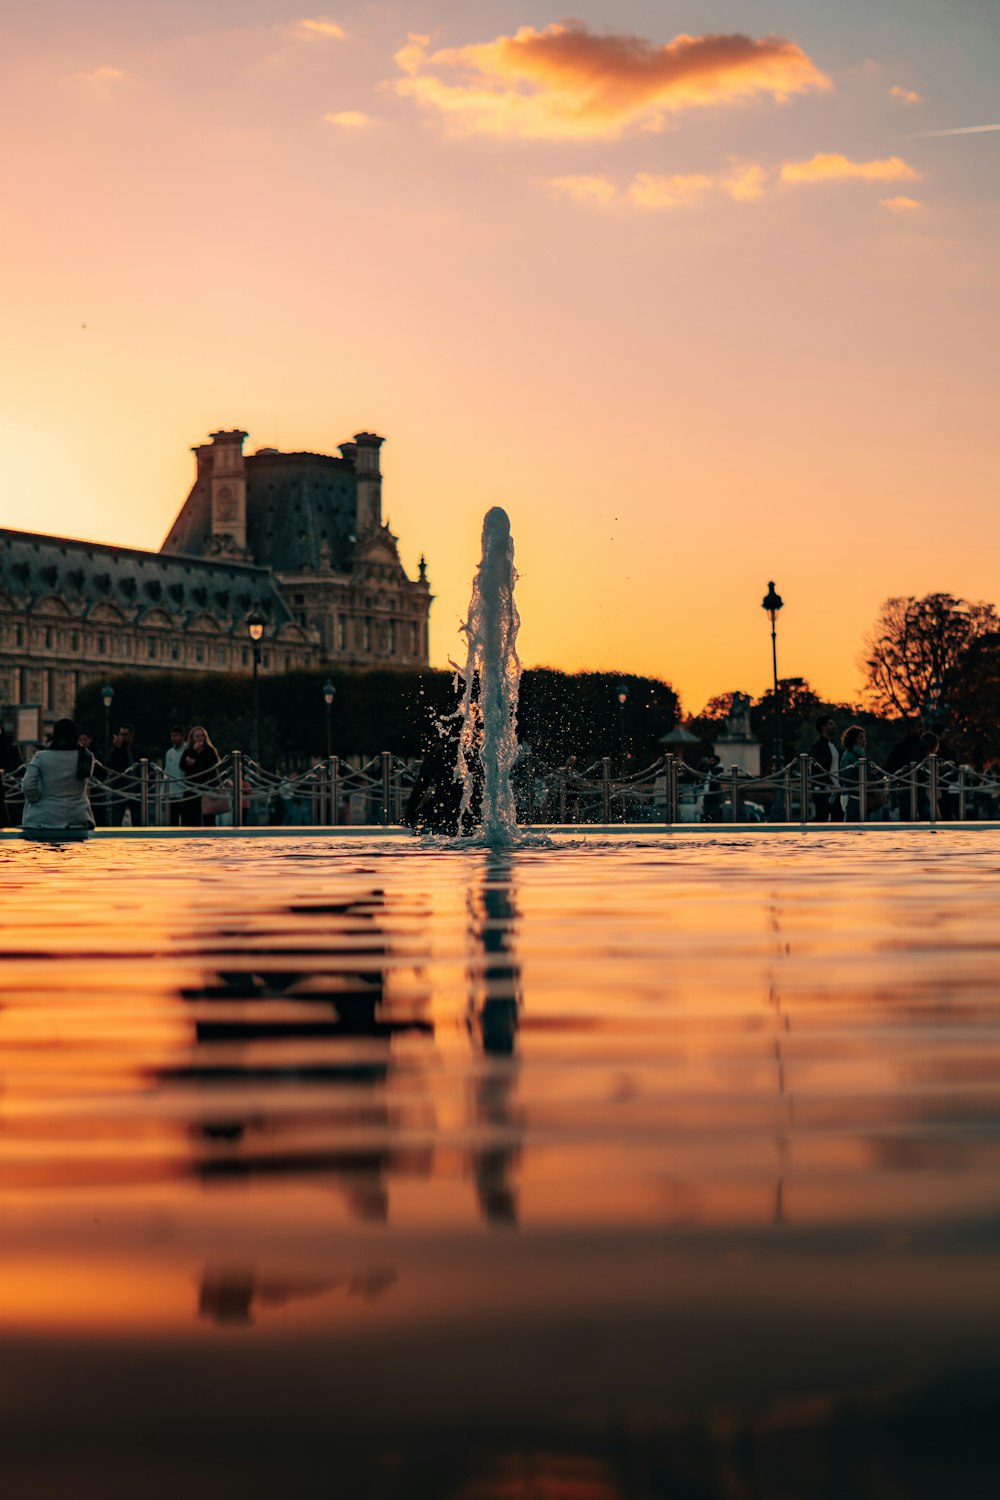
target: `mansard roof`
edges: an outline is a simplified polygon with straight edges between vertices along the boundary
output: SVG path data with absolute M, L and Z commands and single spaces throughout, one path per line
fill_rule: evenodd
M 350 572 L 355 548 L 356 478 L 353 464 L 346 459 L 311 453 L 282 453 L 265 450 L 247 456 L 247 544 L 251 557 L 281 573 L 314 570 L 327 563 L 335 572 Z
M 131 614 L 159 607 L 174 616 L 208 614 L 215 618 L 241 620 L 256 608 L 278 627 L 293 618 L 268 569 L 247 564 L 167 554 L 0 528 L 0 592 L 35 603 L 54 595 L 74 604 L 90 607 L 104 601 Z
M 247 550 L 256 563 L 283 573 L 295 573 L 329 566 L 336 572 L 350 573 L 354 555 L 357 481 L 354 464 L 350 459 L 308 452 L 280 452 L 271 448 L 245 455 Z M 212 529 L 210 468 L 200 465 L 196 481 L 163 544 L 164 555 L 203 556 L 210 547 Z

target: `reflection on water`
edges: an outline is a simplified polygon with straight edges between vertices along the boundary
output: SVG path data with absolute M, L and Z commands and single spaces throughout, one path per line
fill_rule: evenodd
M 520 1160 L 521 1123 L 516 1104 L 517 1078 L 516 1043 L 520 1006 L 522 1002 L 520 968 L 516 956 L 516 910 L 512 855 L 504 850 L 487 853 L 481 877 L 469 887 L 469 922 L 470 952 L 476 958 L 469 968 L 469 1002 L 470 1030 L 477 1035 L 485 1056 L 475 1076 L 471 1122 L 474 1132 L 485 1136 L 485 1144 L 472 1152 L 477 1201 L 484 1217 L 491 1225 L 518 1225 L 518 1201 L 513 1180 Z
M 10 1493 L 60 1494 L 643 1497 L 994 1495 L 1000 1380 L 995 1331 L 1000 1302 L 1000 1052 L 994 908 L 998 854 L 981 834 L 902 840 L 681 838 L 629 848 L 571 844 L 550 850 L 431 852 L 424 846 L 102 843 L 57 849 L 0 843 L 0 1391 L 0 1432 Z
M 317 1281 L 268 1278 L 258 1274 L 251 1266 L 230 1265 L 207 1266 L 202 1276 L 199 1304 L 200 1315 L 219 1325 L 246 1326 L 252 1325 L 263 1310 L 284 1308 L 295 1299 L 317 1297 L 338 1289 L 348 1296 L 359 1296 L 369 1300 L 381 1296 L 391 1288 L 398 1276 L 392 1268 L 375 1269 L 339 1278 L 335 1277 Z
M 394 1041 L 409 1034 L 433 1036 L 433 1025 L 426 1017 L 430 992 L 416 985 L 405 1000 L 391 998 L 387 981 L 392 951 L 386 927 L 386 893 L 375 887 L 343 901 L 295 902 L 273 914 L 278 927 L 300 933 L 262 946 L 259 921 L 232 922 L 218 933 L 218 951 L 202 950 L 205 962 L 220 962 L 203 983 L 180 989 L 192 1016 L 194 1046 L 189 1056 L 161 1071 L 163 1081 L 196 1086 L 210 1102 L 192 1125 L 196 1169 L 204 1180 L 315 1175 L 340 1191 L 346 1204 L 360 1218 L 377 1221 L 388 1218 L 388 1182 L 394 1175 L 430 1176 L 433 1162 L 432 1145 L 406 1145 L 409 1114 L 390 1107 L 390 1075 L 395 1063 Z M 262 1108 L 250 1086 L 274 1086 L 283 1093 L 312 1084 L 318 1097 L 306 1107 Z

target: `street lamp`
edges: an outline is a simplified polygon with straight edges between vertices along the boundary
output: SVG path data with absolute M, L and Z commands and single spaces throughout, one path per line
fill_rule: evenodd
M 107 759 L 110 749 L 110 711 L 115 694 L 113 687 L 109 684 L 104 684 L 100 690 L 100 697 L 104 710 L 105 727 L 104 746 L 105 759 Z
M 255 762 L 259 762 L 259 711 L 258 688 L 258 671 L 261 661 L 261 647 L 260 643 L 263 638 L 266 622 L 262 615 L 255 610 L 247 617 L 246 625 L 252 648 L 253 692 L 253 720 L 252 757 Z
M 620 682 L 616 691 L 619 713 L 620 763 L 620 774 L 624 775 L 626 742 L 625 731 L 625 707 L 630 693 L 626 683 Z
M 328 678 L 323 685 L 322 693 L 326 709 L 326 754 L 328 761 L 332 755 L 331 726 L 331 712 L 336 690 L 335 686 Z
M 783 757 L 781 727 L 781 711 L 778 686 L 778 673 L 776 651 L 776 616 L 783 606 L 783 601 L 775 590 L 774 582 L 769 580 L 767 593 L 762 602 L 762 608 L 769 614 L 771 625 L 772 657 L 774 697 L 774 772 L 779 771 L 783 764 Z

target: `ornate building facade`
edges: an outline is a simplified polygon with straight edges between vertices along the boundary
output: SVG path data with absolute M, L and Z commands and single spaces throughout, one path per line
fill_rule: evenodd
M 428 662 L 428 622 L 431 597 L 422 558 L 417 581 L 410 581 L 401 565 L 396 538 L 382 519 L 379 451 L 384 439 L 370 432 L 357 433 L 351 442 L 340 445 L 339 457 L 310 453 L 282 453 L 268 447 L 244 456 L 245 432 L 235 430 L 212 433 L 212 442 L 196 448 L 197 472 L 195 483 L 160 551 L 166 556 L 182 555 L 253 563 L 270 569 L 298 624 L 315 633 L 322 662 L 356 665 L 426 666 Z
M 158 553 L 0 529 L 0 702 L 7 718 L 18 706 L 37 705 L 45 726 L 71 711 L 82 684 L 136 671 L 249 672 L 253 660 L 245 623 L 252 613 L 265 619 L 261 667 L 270 672 L 325 665 L 427 666 L 430 591 L 422 558 L 417 580 L 409 580 L 399 559 L 397 540 L 382 520 L 379 452 L 383 438 L 360 432 L 334 456 L 263 449 L 245 456 L 243 431 L 214 432 L 211 442 L 196 448 L 196 481 Z

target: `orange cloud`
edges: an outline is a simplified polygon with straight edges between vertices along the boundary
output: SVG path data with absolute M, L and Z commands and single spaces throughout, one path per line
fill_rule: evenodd
M 763 195 L 768 175 L 768 171 L 757 163 L 738 167 L 725 179 L 724 186 L 730 197 L 739 202 L 748 202 L 755 201 Z
M 357 130 L 367 128 L 372 122 L 370 116 L 358 111 L 340 111 L 326 114 L 324 118 L 324 122 L 349 130 Z
M 920 209 L 923 205 L 920 201 L 906 196 L 898 196 L 881 200 L 881 205 L 891 212 L 902 213 Z
M 645 173 L 637 173 L 627 193 L 629 201 L 638 207 L 649 209 L 671 208 L 685 206 L 704 196 L 715 184 L 709 175 L 699 174 L 656 175 Z
M 394 55 L 394 60 L 402 71 L 412 76 L 419 72 L 427 56 L 427 49 L 430 43 L 430 35 L 415 33 L 410 33 L 406 45 L 399 49 Z
M 840 153 L 819 153 L 807 162 L 785 162 L 780 169 L 781 182 L 791 184 L 812 183 L 851 179 L 859 179 L 873 181 L 919 180 L 919 173 L 900 157 L 856 163 Z
M 579 202 L 605 206 L 615 201 L 617 197 L 617 189 L 614 183 L 606 177 L 581 175 L 560 177 L 552 180 L 550 185 L 557 194 L 569 197 Z
M 581 203 L 604 207 L 619 203 L 642 210 L 667 210 L 687 207 L 712 195 L 720 195 L 741 203 L 754 201 L 763 195 L 768 175 L 766 169 L 757 164 L 737 164 L 731 172 L 724 174 L 663 174 L 637 173 L 628 187 L 621 192 L 610 178 L 602 176 L 572 176 L 553 179 L 549 185 L 555 192 Z
M 890 88 L 889 92 L 891 97 L 898 100 L 903 103 L 911 105 L 922 102 L 922 97 L 918 92 L 904 88 L 903 86 L 895 85 Z
M 91 71 L 78 73 L 76 77 L 84 81 L 101 83 L 114 81 L 123 78 L 125 75 L 123 71 L 112 66 L 98 66 Z
M 297 34 L 305 40 L 315 40 L 324 39 L 345 40 L 347 34 L 341 25 L 332 19 L 322 17 L 318 18 L 303 18 L 297 21 L 296 26 Z
M 550 139 L 616 137 L 629 129 L 661 129 L 665 115 L 698 106 L 732 103 L 764 94 L 780 101 L 811 88 L 827 89 L 833 85 L 794 42 L 773 36 L 758 40 L 744 35 L 678 36 L 662 47 L 628 34 L 594 34 L 581 23 L 552 24 L 540 32 L 529 26 L 487 43 L 428 52 L 428 39 L 412 35 L 395 60 L 407 77 L 396 82 L 398 92 L 449 118 L 453 126 L 468 133 Z

